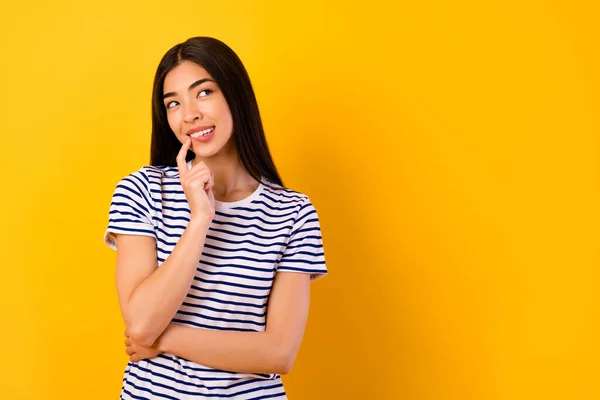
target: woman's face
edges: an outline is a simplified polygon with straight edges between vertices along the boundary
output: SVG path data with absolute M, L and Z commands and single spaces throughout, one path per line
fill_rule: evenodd
M 163 88 L 163 100 L 169 125 L 181 143 L 186 142 L 190 136 L 192 140 L 191 150 L 197 155 L 203 158 L 211 157 L 216 154 L 227 145 L 232 146 L 233 121 L 228 105 L 223 94 L 211 76 L 202 66 L 190 61 L 184 61 L 168 72 L 165 78 Z

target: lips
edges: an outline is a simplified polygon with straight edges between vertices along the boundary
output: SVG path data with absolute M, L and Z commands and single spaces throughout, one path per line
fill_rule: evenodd
M 186 132 L 186 135 L 191 135 L 197 132 L 203 131 L 212 128 L 214 128 L 214 126 L 200 126 L 191 129 Z

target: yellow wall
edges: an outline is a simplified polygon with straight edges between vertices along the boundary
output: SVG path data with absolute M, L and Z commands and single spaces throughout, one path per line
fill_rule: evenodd
M 314 284 L 310 322 L 296 365 L 285 381 L 291 399 L 600 399 L 599 149 L 600 115 L 600 4 L 584 0 L 427 1 L 409 0 L 394 8 L 385 1 L 322 3 L 317 0 L 291 2 L 107 1 L 92 3 L 65 0 L 56 2 L 13 1 L 0 12 L 2 205 L 0 302 L 2 311 L 0 397 L 8 399 L 117 399 L 126 358 L 114 282 L 115 255 L 102 241 L 112 189 L 119 179 L 148 162 L 151 83 L 156 66 L 165 50 L 191 36 L 208 35 L 222 39 L 240 55 L 253 79 L 273 156 L 288 186 L 310 195 L 320 214 L 330 276 Z

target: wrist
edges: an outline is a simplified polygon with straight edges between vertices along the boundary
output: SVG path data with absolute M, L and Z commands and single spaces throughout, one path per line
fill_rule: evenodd
M 204 230 L 208 231 L 208 229 L 211 225 L 212 219 L 209 218 L 205 216 L 192 216 L 188 225 L 188 229 L 189 228 L 196 230 Z
M 159 337 L 155 344 L 156 344 L 156 348 L 159 352 L 164 353 L 170 353 L 171 351 L 170 343 L 173 329 L 174 329 L 174 324 L 170 323 L 167 327 Z

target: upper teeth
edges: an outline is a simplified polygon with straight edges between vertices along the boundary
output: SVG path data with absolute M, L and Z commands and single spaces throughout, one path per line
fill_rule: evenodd
M 210 133 L 214 128 L 215 127 L 211 127 L 211 128 L 204 130 L 196 132 L 190 135 L 190 136 L 195 138 L 200 136 L 204 136 Z

